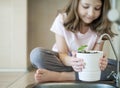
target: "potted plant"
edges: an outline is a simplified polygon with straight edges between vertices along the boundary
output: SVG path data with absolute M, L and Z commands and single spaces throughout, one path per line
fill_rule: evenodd
M 88 82 L 92 81 L 96 81 L 100 80 L 101 72 L 99 65 L 99 59 L 102 58 L 103 54 L 103 52 L 101 51 L 90 50 L 88 51 L 84 49 L 88 46 L 86 45 L 84 45 L 79 48 L 78 49 L 77 55 L 75 55 L 79 58 L 82 58 L 84 60 L 85 66 L 85 68 L 81 71 L 83 72 L 79 72 L 79 79 L 83 81 L 90 81 Z

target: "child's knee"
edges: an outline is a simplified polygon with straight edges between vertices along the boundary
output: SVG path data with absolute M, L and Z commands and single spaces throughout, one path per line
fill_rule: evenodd
M 42 60 L 41 55 L 41 49 L 42 48 L 39 47 L 35 48 L 31 51 L 30 56 L 30 60 L 32 64 L 37 64 L 35 63 L 41 62 L 41 58 Z

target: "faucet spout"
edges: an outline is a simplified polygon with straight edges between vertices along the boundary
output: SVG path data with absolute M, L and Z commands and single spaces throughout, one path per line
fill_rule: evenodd
M 110 43 L 114 54 L 117 62 L 117 71 L 115 79 L 116 79 L 116 87 L 120 88 L 119 87 L 119 59 L 116 52 L 112 42 L 112 38 L 108 35 L 110 34 L 105 33 L 101 35 L 97 43 L 100 43 L 103 37 L 106 36 L 108 39 Z

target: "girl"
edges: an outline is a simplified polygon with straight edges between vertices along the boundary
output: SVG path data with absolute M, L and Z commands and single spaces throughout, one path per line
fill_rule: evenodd
M 78 76 L 77 72 L 83 71 L 81 70 L 84 69 L 84 58 L 77 58 L 76 55 L 76 50 L 82 45 L 88 45 L 87 50 L 102 50 L 104 42 L 103 40 L 100 44 L 97 44 L 97 41 L 102 33 L 108 33 L 112 38 L 114 35 L 114 34 L 111 30 L 111 23 L 107 18 L 107 14 L 110 8 L 110 4 L 109 0 L 70 0 L 68 6 L 67 4 L 66 8 L 61 11 L 60 12 L 57 16 L 51 28 L 51 31 L 55 33 L 56 42 L 52 50 L 49 50 L 38 47 L 38 48 L 33 49 L 30 55 L 31 63 L 37 68 L 38 68 L 35 74 L 35 78 L 36 82 L 40 82 L 57 81 L 71 81 L 78 80 Z M 110 68 L 106 68 L 108 61 L 106 55 L 104 55 L 100 60 L 100 67 L 102 71 L 101 80 L 107 80 L 105 76 L 109 74 L 104 75 L 105 73 L 109 73 L 110 72 L 105 70 Z

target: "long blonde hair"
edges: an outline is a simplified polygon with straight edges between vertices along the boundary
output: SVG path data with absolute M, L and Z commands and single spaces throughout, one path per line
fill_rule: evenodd
M 115 34 L 111 31 L 111 25 L 112 23 L 108 20 L 107 15 L 108 11 L 111 9 L 110 2 L 109 0 L 101 0 L 102 4 L 102 8 L 100 16 L 90 24 L 91 30 L 95 31 L 96 32 L 101 35 L 101 34 L 106 33 L 108 33 L 112 38 Z M 70 0 L 68 4 L 62 11 L 63 12 L 67 14 L 67 17 L 64 22 L 64 25 L 67 31 L 68 30 L 74 32 L 76 32 L 80 30 L 79 27 L 80 29 L 81 22 L 82 24 L 80 17 L 79 19 L 78 9 L 79 1 L 81 0 Z

